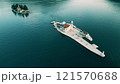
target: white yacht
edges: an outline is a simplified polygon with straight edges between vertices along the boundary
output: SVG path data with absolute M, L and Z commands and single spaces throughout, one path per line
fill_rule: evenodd
M 97 45 L 95 44 L 91 44 L 84 39 L 85 38 L 86 38 L 91 41 L 93 41 L 92 37 L 90 36 L 88 32 L 84 31 L 83 31 L 75 26 L 74 24 L 73 26 L 73 22 L 72 20 L 70 24 L 65 22 L 60 23 L 62 22 L 58 22 L 52 21 L 54 22 L 51 22 L 59 32 L 73 39 L 80 44 L 89 50 L 98 55 L 102 57 L 105 57 L 104 51 L 102 52 L 99 50 Z

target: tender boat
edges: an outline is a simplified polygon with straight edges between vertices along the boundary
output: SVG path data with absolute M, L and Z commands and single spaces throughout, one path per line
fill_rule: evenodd
M 74 25 L 73 26 L 73 22 L 72 20 L 70 24 L 65 22 L 58 22 L 52 21 L 54 22 L 50 22 L 53 23 L 54 26 L 57 30 L 58 31 L 63 34 L 73 39 L 80 44 L 89 50 L 98 55 L 102 57 L 105 57 L 104 51 L 102 52 L 99 50 L 97 45 L 95 44 L 91 44 L 83 38 L 86 38 L 91 41 L 93 41 L 92 37 L 89 35 L 89 33 L 78 28 Z

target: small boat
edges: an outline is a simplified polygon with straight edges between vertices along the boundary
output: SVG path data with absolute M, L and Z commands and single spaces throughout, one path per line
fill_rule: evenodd
M 74 25 L 73 26 L 73 21 L 71 21 L 71 23 L 62 22 L 58 22 L 52 21 L 54 22 L 51 22 L 57 30 L 58 31 L 63 34 L 71 38 L 86 48 L 96 54 L 102 57 L 105 57 L 104 51 L 102 52 L 99 50 L 97 45 L 95 44 L 91 44 L 84 39 L 85 38 L 86 38 L 91 41 L 93 41 L 92 37 L 89 35 L 89 33 L 78 28 Z
M 18 11 L 16 10 L 12 10 L 12 11 L 17 13 L 20 14 L 24 14 L 31 13 L 31 11 L 29 10 L 22 10 Z

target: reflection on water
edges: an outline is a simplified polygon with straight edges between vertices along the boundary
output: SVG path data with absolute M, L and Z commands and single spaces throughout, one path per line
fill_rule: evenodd
M 120 12 L 120 0 L 107 0 L 108 2 L 112 7 L 112 9 L 113 7 L 115 11 Z
M 42 6 L 47 6 L 48 7 L 53 6 L 62 2 L 68 1 L 66 0 L 38 0 L 40 1 L 37 0 L 32 2 L 36 5 L 38 4 Z
M 23 13 L 18 13 L 13 10 L 11 11 L 16 15 L 18 15 L 24 17 L 28 17 L 29 15 L 29 13 L 21 14 Z
M 116 2 L 120 2 L 120 0 L 110 0 L 108 1 Z
M 3 0 L 1 1 L 0 2 L 0 67 L 120 67 L 120 43 L 120 28 L 120 13 L 119 6 L 119 2 L 114 2 L 110 0 Z M 71 39 L 65 36 L 62 36 L 56 29 L 55 31 L 54 27 L 49 23 L 54 20 L 55 21 L 64 21 L 69 22 L 73 19 L 75 25 L 83 30 L 85 30 L 90 33 L 90 35 L 94 38 L 94 42 L 99 46 L 100 50 L 104 50 L 106 55 L 106 58 L 101 58 L 98 56 L 89 51 Z M 11 12 L 11 6 L 16 3 L 21 4 L 25 4 L 32 12 L 30 15 L 28 14 L 27 18 L 23 18 L 19 17 L 19 13 L 15 11 Z M 22 16 L 23 17 L 21 13 L 20 16 Z

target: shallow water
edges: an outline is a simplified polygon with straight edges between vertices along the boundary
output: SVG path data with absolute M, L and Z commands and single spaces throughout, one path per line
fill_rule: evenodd
M 2 0 L 0 2 L 0 67 L 120 67 L 120 2 L 116 0 L 61 0 L 18 0 L 6 0 L 6 2 Z M 86 49 L 76 42 L 68 37 L 65 36 L 59 33 L 53 26 L 53 25 L 49 23 L 54 20 L 55 21 L 64 21 L 69 22 L 73 19 L 75 25 L 79 28 L 88 32 L 93 38 L 93 43 L 97 44 L 98 45 L 100 50 L 105 51 L 106 57 L 102 58 Z M 11 10 L 11 6 L 13 3 L 24 4 L 26 4 L 28 7 L 32 12 L 33 13 L 30 13 L 28 17 L 24 17 L 17 15 L 14 14 Z

